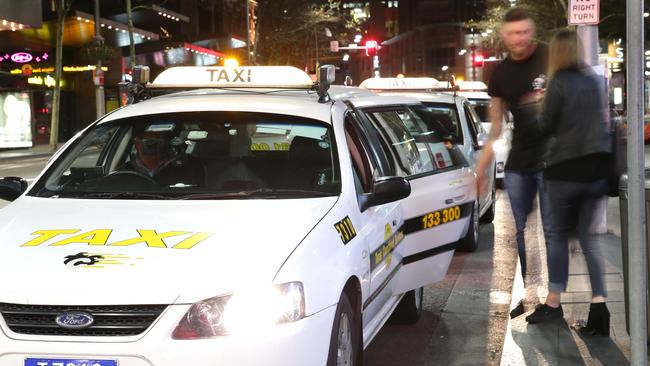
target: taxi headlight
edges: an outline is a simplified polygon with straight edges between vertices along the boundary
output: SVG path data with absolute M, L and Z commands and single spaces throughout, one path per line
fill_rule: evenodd
M 181 320 L 172 335 L 172 339 L 195 339 L 208 338 L 258 330 L 281 323 L 293 322 L 302 319 L 305 313 L 303 284 L 299 282 L 291 282 L 284 284 L 260 289 L 243 291 L 234 294 L 216 297 L 194 303 Z

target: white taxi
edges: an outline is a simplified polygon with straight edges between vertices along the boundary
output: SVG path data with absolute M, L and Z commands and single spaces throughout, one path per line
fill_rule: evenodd
M 149 86 L 138 71 L 133 78 L 143 82 L 128 86 L 136 103 L 104 116 L 66 143 L 32 185 L 16 177 L 0 179 L 0 198 L 14 201 L 0 211 L 0 366 L 335 365 L 361 365 L 362 352 L 392 313 L 406 322 L 417 321 L 422 307 L 422 286 L 444 278 L 458 240 L 475 240 L 477 211 L 475 178 L 461 152 L 437 130 L 412 132 L 423 123 L 416 114 L 408 115 L 418 125 L 407 129 L 402 119 L 408 99 L 376 96 L 362 89 L 328 86 L 333 79 L 330 67 L 316 87 L 303 71 L 289 67 L 180 67 L 166 70 Z
M 472 167 L 476 166 L 479 158 L 480 150 L 487 139 L 487 133 L 483 128 L 481 121 L 467 99 L 454 93 L 434 92 L 444 84 L 433 78 L 421 77 L 401 77 L 399 78 L 373 78 L 363 81 L 359 86 L 385 96 L 405 96 L 415 98 L 427 107 L 433 118 L 446 127 L 453 136 L 454 141 L 463 152 Z M 496 190 L 496 182 L 495 175 L 491 173 L 489 183 L 490 190 L 479 198 L 480 206 L 480 222 L 488 223 L 493 221 L 495 212 Z M 472 250 L 476 249 L 476 246 L 465 249 Z M 495 166 L 492 171 L 496 170 Z
M 489 133 L 492 123 L 489 116 L 489 108 L 491 98 L 487 92 L 488 88 L 486 84 L 480 81 L 458 81 L 458 90 L 457 94 L 467 98 L 472 105 L 482 124 L 485 131 Z M 510 149 L 510 144 L 512 133 L 512 124 L 509 112 L 502 124 L 502 131 L 500 137 L 493 142 L 493 146 L 496 168 L 496 175 L 497 185 L 502 185 L 502 182 L 505 177 L 505 165 Z M 445 88 L 449 87 L 448 83 L 440 83 Z

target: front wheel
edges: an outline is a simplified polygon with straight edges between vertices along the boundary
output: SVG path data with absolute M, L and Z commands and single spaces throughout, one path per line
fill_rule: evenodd
M 478 202 L 474 202 L 472 213 L 470 217 L 470 225 L 467 232 L 466 236 L 458 241 L 458 250 L 465 252 L 474 252 L 478 248 L 479 234 L 479 215 Z
M 356 314 L 352 307 L 347 295 L 343 293 L 339 301 L 334 319 L 330 343 L 327 366 L 361 366 L 361 337 L 360 314 Z

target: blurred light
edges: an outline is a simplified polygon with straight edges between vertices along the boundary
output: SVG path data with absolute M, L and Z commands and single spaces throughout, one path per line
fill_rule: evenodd
M 442 71 L 447 71 L 449 69 L 448 65 L 445 65 L 441 67 Z
M 461 55 L 465 55 L 467 52 L 467 50 L 466 49 L 461 49 L 458 53 L 458 55 L 463 56 Z
M 644 18 L 648 18 L 646 17 L 650 16 L 650 13 L 646 12 L 643 14 Z
M 82 19 L 82 18 L 78 16 L 78 17 L 75 18 L 79 21 L 83 20 Z
M 367 40 L 365 43 L 366 50 L 366 54 L 367 56 L 376 55 L 378 46 L 377 41 L 371 40 Z
M 487 37 L 488 35 L 488 33 L 486 32 L 484 32 L 480 34 L 484 37 Z
M 492 29 L 488 29 L 487 28 L 486 33 L 490 34 L 494 31 Z
M 91 21 L 89 19 L 85 19 L 84 21 L 85 23 L 89 23 Z
M 401 73 L 396 76 L 398 79 L 401 79 L 405 77 L 403 73 L 402 75 Z
M 233 58 L 226 58 L 224 62 L 224 66 L 227 67 L 235 68 L 239 66 L 239 63 L 237 59 Z
M 349 60 L 350 59 L 350 55 L 348 54 L 344 54 L 343 56 L 343 60 L 344 62 Z
M 103 23 L 99 26 L 104 27 L 105 27 L 105 23 L 104 25 Z

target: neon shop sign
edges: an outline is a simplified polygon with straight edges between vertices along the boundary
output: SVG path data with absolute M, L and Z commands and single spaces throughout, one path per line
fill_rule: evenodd
M 3 53 L 5 54 L 0 53 L 0 63 L 7 61 L 11 61 L 15 63 L 19 63 L 22 64 L 32 62 L 43 62 L 48 60 L 49 56 L 47 52 L 40 53 L 20 52 L 16 52 L 14 53 Z

